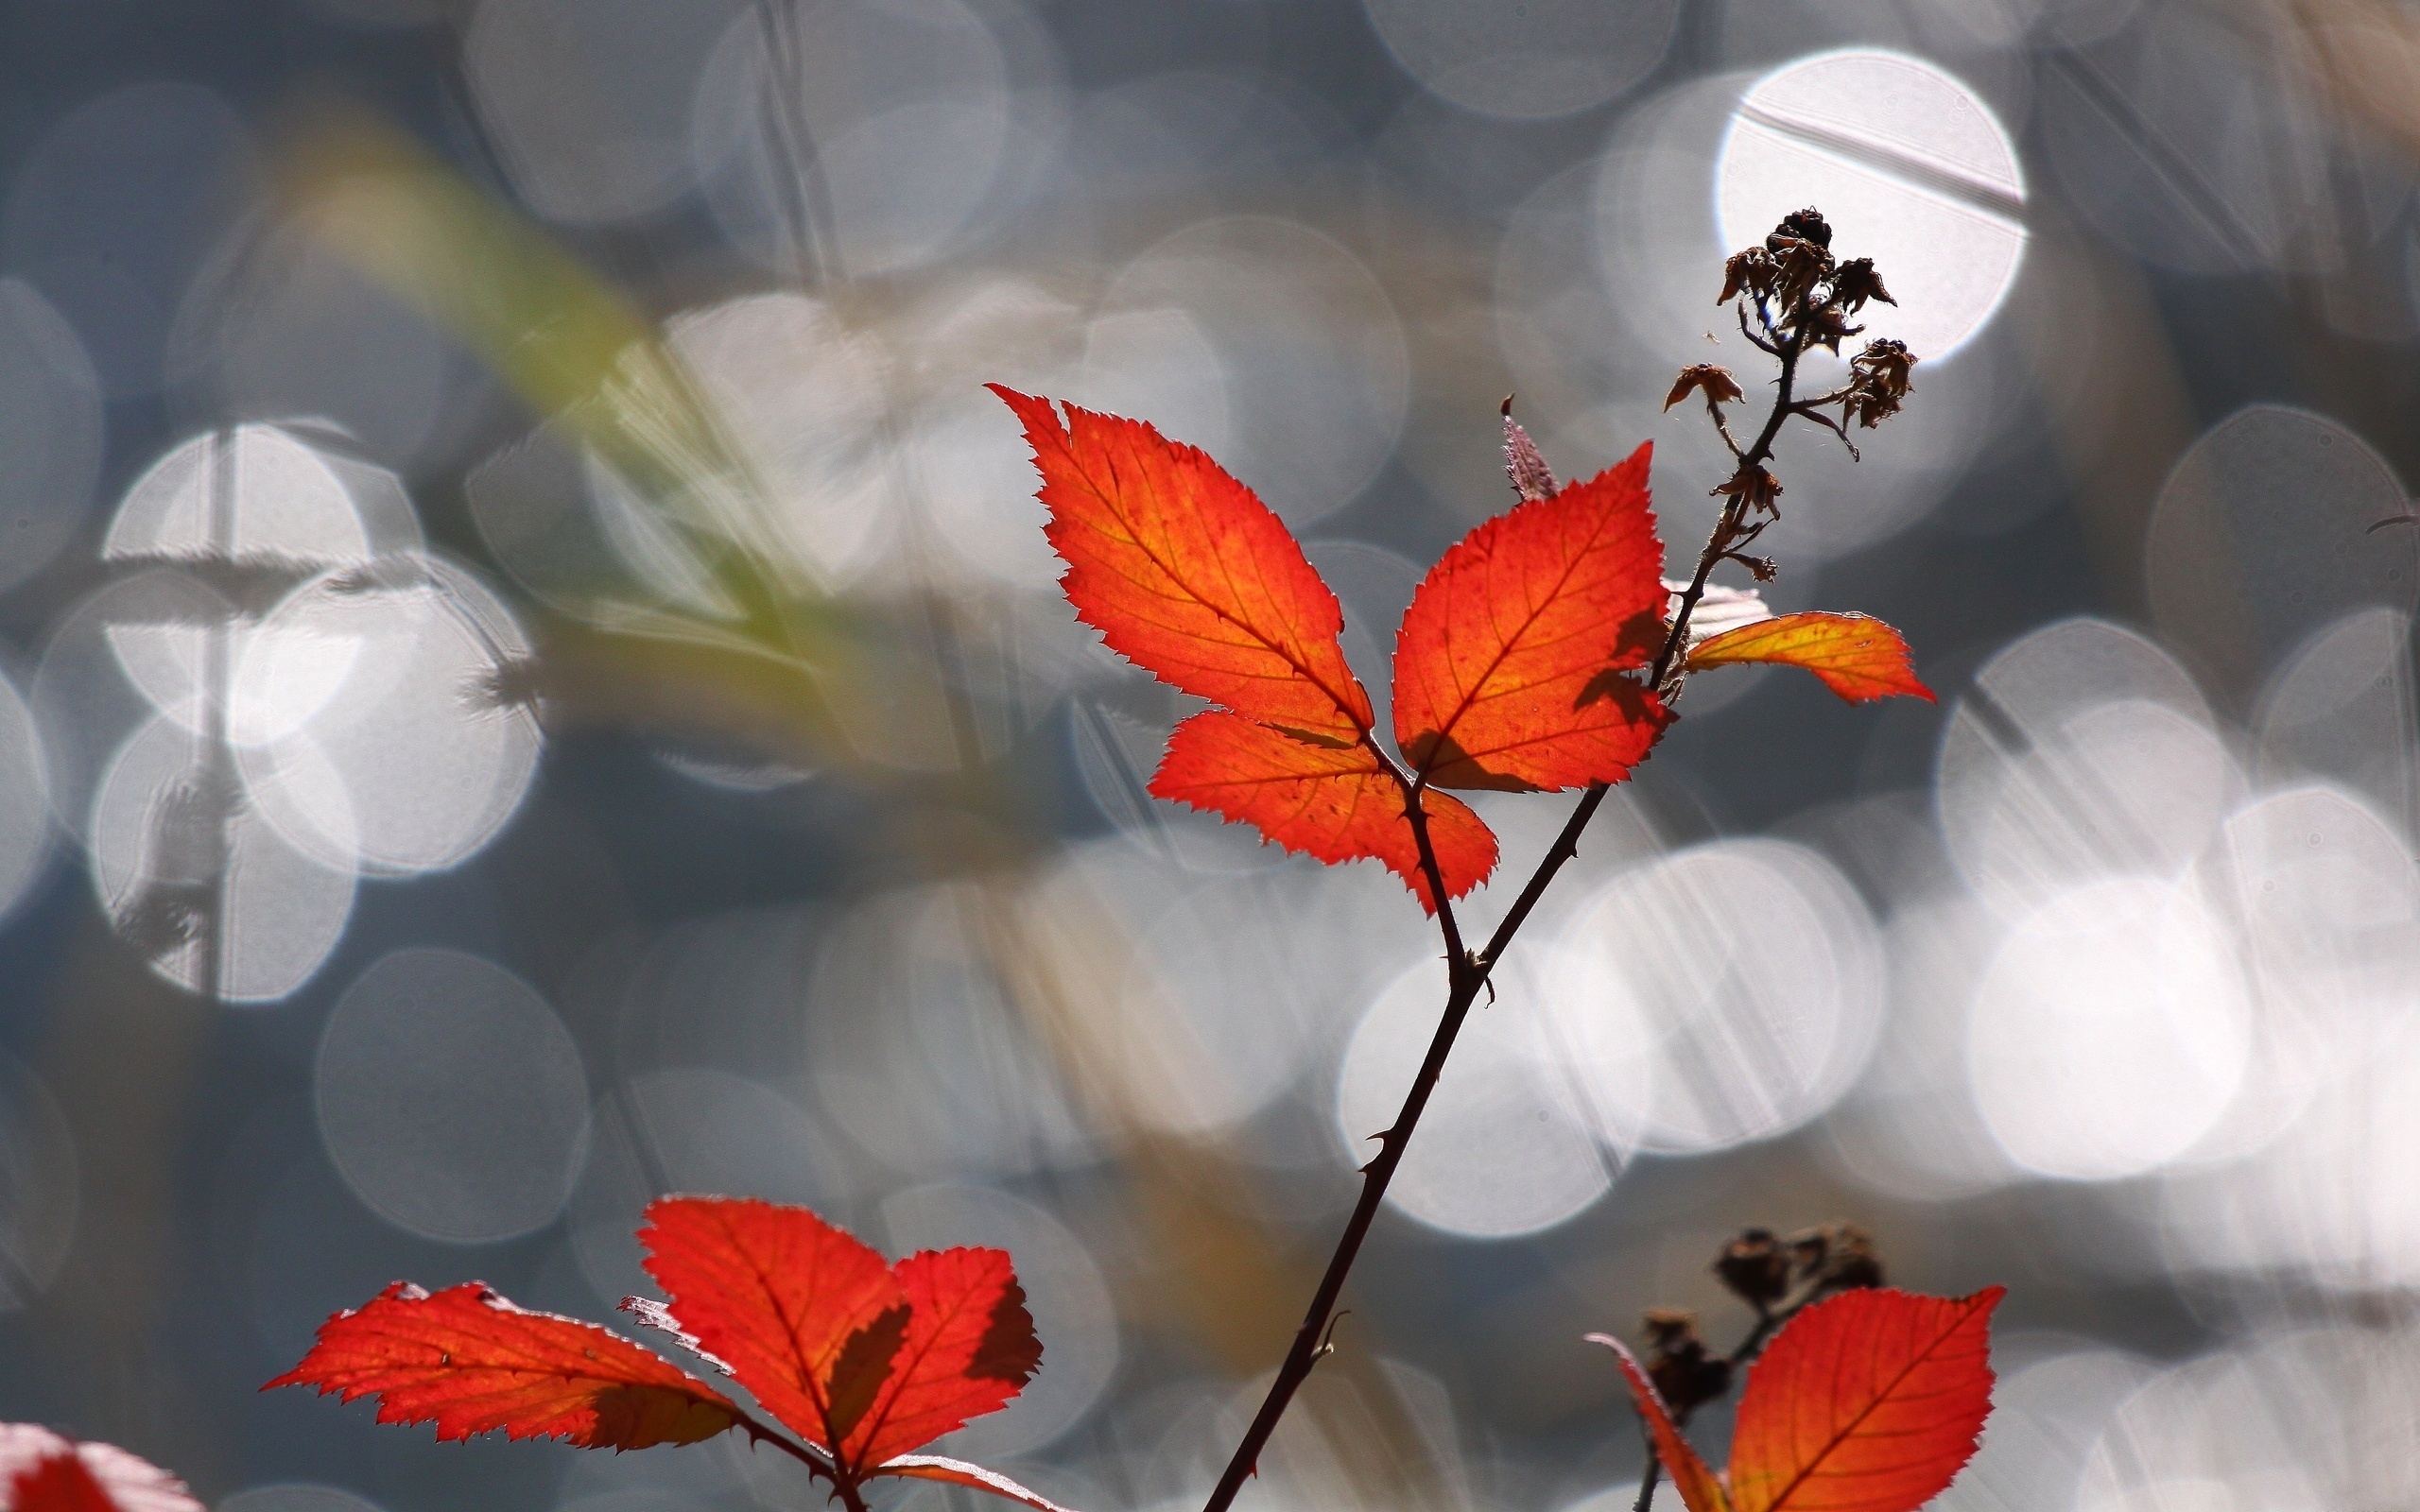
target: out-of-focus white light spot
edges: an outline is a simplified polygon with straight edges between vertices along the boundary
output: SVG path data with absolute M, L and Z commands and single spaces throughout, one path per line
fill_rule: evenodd
M 0 279 L 0 455 L 9 459 L 0 473 L 0 591 L 14 586 L 45 566 L 81 524 L 99 472 L 104 432 L 99 380 L 77 333 L 33 285 L 14 277 Z
M 1263 1109 L 1344 1032 L 1343 1006 L 1360 988 L 1358 954 L 1335 946 L 1359 924 L 1359 900 L 1351 887 L 1336 888 L 1321 869 L 1285 868 L 1267 873 L 1206 884 L 1174 899 L 1138 933 L 1125 998 L 1134 1005 L 1129 1029 L 1120 1036 L 1123 1062 L 1135 1075 L 1166 1089 L 1152 1117 L 1160 1125 L 1198 1135 L 1234 1125 Z
M 1093 1143 L 1051 1062 L 1046 1043 L 1028 1026 L 1012 985 L 1023 971 L 1049 971 L 1052 963 L 1022 958 L 1023 942 L 1000 914 L 1008 900 L 971 885 L 877 896 L 834 928 L 814 971 L 813 995 L 820 1003 L 851 1005 L 848 1012 L 821 1015 L 812 1026 L 804 1067 L 822 1110 L 854 1143 L 896 1170 L 929 1178 L 1019 1172 L 1080 1158 Z
M 389 558 L 380 567 L 325 575 L 294 594 L 262 627 L 233 676 L 235 725 L 261 740 L 238 749 L 237 764 L 261 814 L 295 845 L 333 867 L 355 866 L 376 872 L 406 874 L 455 865 L 483 847 L 516 809 L 536 767 L 542 739 L 530 709 L 498 695 L 496 679 L 529 656 L 529 644 L 499 600 L 467 570 L 439 558 Z
M 1215 351 L 1226 380 L 1225 406 L 1232 427 L 1220 463 L 1253 489 L 1272 509 L 1296 528 L 1346 504 L 1379 473 L 1402 433 L 1409 396 L 1409 359 L 1402 327 L 1384 290 L 1358 259 L 1326 235 L 1293 222 L 1255 215 L 1204 221 L 1167 237 L 1124 268 L 1103 298 L 1105 315 L 1181 310 Z
M 0 919 L 19 902 L 39 875 L 50 850 L 50 793 L 43 739 L 33 713 L 9 679 L 0 675 Z
M 463 41 L 463 67 L 477 107 L 521 195 L 531 207 L 550 218 L 582 224 L 622 220 L 664 207 L 685 191 L 695 179 L 688 145 L 690 112 L 700 72 L 728 17 L 746 9 L 740 0 L 715 0 L 670 9 L 635 0 L 480 0 Z
M 320 1040 L 314 1091 L 320 1129 L 332 1160 L 356 1194 L 382 1216 L 417 1234 L 453 1243 L 487 1243 L 527 1232 L 553 1220 L 577 1180 L 589 1133 L 588 1089 L 578 1048 L 555 1013 L 528 985 L 488 961 L 450 950 L 414 947 L 381 957 L 339 1000 Z
M 2150 1362 L 2114 1350 L 2078 1347 L 2083 1341 L 2068 1340 L 2061 1352 L 2012 1370 L 1996 1359 L 2003 1373 L 1994 1388 L 1991 1415 L 1979 1452 L 1940 1497 L 1927 1504 L 1938 1512 L 2014 1512 L 2023 1508 L 2073 1508 L 2085 1466 L 2113 1413 L 2158 1371 Z M 2031 1342 L 2022 1337 L 1995 1341 L 1996 1357 Z
M 2420 885 L 2401 837 L 2352 796 L 2325 787 L 2304 787 L 2269 795 L 2230 818 L 2202 869 L 2211 894 L 2224 909 L 2255 997 L 2254 1060 L 2261 1074 L 2247 1077 L 2235 1106 L 2191 1153 L 2201 1162 L 2238 1158 L 2261 1148 L 2302 1113 L 2310 1101 L 2363 1058 L 2420 993 Z
M 2348 1065 L 2319 1088 L 2291 1126 L 2245 1162 L 2169 1178 L 2164 1221 L 2171 1263 L 2177 1269 L 2290 1273 L 2360 1295 L 2420 1284 L 2420 1032 L 2400 1024 L 2388 1036 L 2345 1047 Z
M 745 7 L 721 32 L 696 91 L 690 150 L 709 182 L 710 203 L 735 243 L 760 262 L 788 274 L 825 257 L 852 275 L 889 271 L 924 264 L 942 254 L 984 203 L 1014 146 L 1007 62 L 992 27 L 962 0 L 811 0 L 777 12 Z M 795 228 L 804 216 L 821 227 L 811 251 L 795 246 Z
M 1979 985 L 1970 1012 L 1969 1064 L 1981 1114 L 2013 1160 L 2040 1175 L 2083 1180 L 2112 1179 L 2148 1172 L 2187 1152 L 2227 1110 L 2246 1073 L 2250 1045 L 2249 1006 L 2229 940 L 2192 889 L 2132 877 L 2085 885 L 2054 898 L 2014 927 Z
M 1933 63 L 1888 51 L 1846 51 L 1796 61 L 1762 78 L 1743 97 L 1717 168 L 1719 210 L 1726 248 L 1757 245 L 1785 215 L 1812 203 L 1835 229 L 1834 246 L 1843 256 L 1871 256 L 1899 303 L 1897 308 L 1869 306 L 1868 317 L 1888 316 L 1881 333 L 1903 340 L 1927 363 L 1948 357 L 1992 317 L 2014 281 L 2025 247 L 2023 177 L 2007 132 L 1974 94 Z
M 1542 119 L 1589 109 L 1606 102 L 1652 70 L 1669 44 L 1679 9 L 1677 0 L 1535 0 L 1514 7 L 1472 7 L 1450 0 L 1363 0 L 1372 23 L 1400 65 L 1425 86 L 1449 101 L 1478 113 L 1526 120 Z
M 1864 1076 L 1825 1120 L 1824 1153 L 1846 1179 L 1898 1199 L 1939 1202 L 1975 1196 L 2021 1177 L 1976 1109 L 1966 1062 L 1966 1021 L 1975 988 L 2002 936 L 2003 924 L 1962 890 L 1951 889 L 1894 913 L 1882 938 L 1892 976 L 1891 1014 Z
M 2200 853 L 2241 783 L 2190 679 L 2164 652 L 2135 633 L 2096 621 L 2075 619 L 2034 631 L 1988 662 L 1945 728 L 1936 791 L 1944 840 L 1952 861 L 1986 903 L 2012 919 L 2074 885 L 2115 875 L 2175 878 Z
M 2404 840 L 2358 799 L 2329 787 L 2302 787 L 2269 796 L 2229 818 L 2218 852 L 2231 886 L 2240 935 L 2272 1011 L 2290 1011 L 2324 1028 L 2330 1039 L 2356 1047 L 2367 1035 L 2401 1020 L 2420 995 L 2420 888 Z
M 763 1082 L 715 1070 L 677 1069 L 647 1073 L 600 1096 L 593 1112 L 595 1137 L 571 1213 L 573 1246 L 582 1272 L 600 1296 L 616 1297 L 654 1289 L 642 1268 L 635 1229 L 646 1203 L 668 1193 L 729 1193 L 807 1206 L 836 1222 L 849 1222 L 854 1171 L 838 1138 L 792 1097 Z
M 80 1195 L 77 1144 L 61 1112 L 46 1087 L 29 1071 L 0 1055 L 0 1314 L 30 1306 L 54 1279 L 72 1246 Z
M 163 714 L 141 728 L 108 764 L 98 782 L 88 829 L 95 890 L 117 933 L 162 975 L 193 990 L 233 1003 L 283 998 L 305 982 L 335 947 L 352 909 L 355 884 L 351 866 L 330 866 L 293 847 L 248 802 L 223 751 Z M 319 816 L 333 849 L 350 852 L 350 813 L 331 803 Z
M 421 543 L 418 521 L 395 475 L 270 424 L 248 424 L 195 436 L 165 454 L 129 489 L 103 544 L 103 555 L 113 559 L 153 557 L 187 559 L 278 558 L 320 565 L 360 562 L 382 553 L 415 550 Z
M 1509 963 L 1497 971 L 1499 1000 L 1485 1011 L 1473 1010 L 1387 1194 L 1387 1201 L 1429 1227 L 1473 1237 L 1504 1238 L 1549 1228 L 1585 1211 L 1610 1189 L 1616 1161 L 1597 1147 L 1588 1118 L 1557 1068 L 1547 1024 L 1558 1006 L 1529 973 Z M 1349 1042 L 1337 1086 L 1337 1130 L 1350 1164 L 1360 1165 L 1377 1152 L 1374 1136 L 1392 1125 L 1430 1042 L 1446 998 L 1443 964 L 1424 962 L 1404 971 L 1376 997 Z
M 903 469 L 930 522 L 908 566 L 925 584 L 960 577 L 974 591 L 1003 583 L 1057 601 L 1056 579 L 1063 566 L 1043 534 L 1046 515 L 1032 488 L 1017 483 L 1033 475 L 1030 454 L 1013 414 L 981 386 L 988 382 L 1095 405 L 1099 396 L 1077 371 L 1087 330 L 1082 312 L 1058 295 L 1023 281 L 994 278 L 946 289 L 913 311 L 908 323 L 917 361 L 900 376 L 918 407 L 909 441 L 912 469 Z M 1191 375 L 1222 395 L 1216 355 L 1198 343 L 1191 351 L 1168 353 L 1174 363 L 1162 376 Z M 1191 412 L 1182 404 L 1133 410 L 1174 433 Z
M 2257 1335 L 2226 1351 L 2184 1362 L 2145 1383 L 2118 1407 L 2089 1454 L 2073 1506 L 2080 1512 L 2267 1512 L 2271 1509 L 2398 1506 L 2411 1496 L 2412 1469 L 2408 1445 L 2413 1393 L 2420 1386 L 2411 1329 L 2315 1329 Z
M 2376 606 L 2411 613 L 2420 586 L 2420 530 L 2370 527 L 2409 508 L 2406 490 L 2388 463 L 2360 437 L 2326 416 L 2273 405 L 2252 405 L 2237 412 L 2202 436 L 2172 469 L 2161 490 L 2146 541 L 2146 572 L 2152 610 L 2164 634 L 2192 647 L 2217 673 L 2250 692 L 2267 668 L 2356 610 Z
M 769 492 L 773 533 L 813 582 L 846 576 L 890 539 L 896 504 L 879 440 L 885 405 L 887 355 L 873 335 L 851 330 L 825 303 L 801 295 L 779 293 L 747 297 L 675 318 L 666 340 L 697 378 L 750 470 L 750 481 Z M 753 522 L 732 522 L 740 540 Z
M 883 1201 L 881 1211 L 892 1253 L 971 1246 L 1006 1249 L 1013 1263 L 1039 1336 L 1046 1342 L 1046 1366 L 1003 1412 L 977 1420 L 953 1435 L 944 1452 L 988 1462 L 1039 1449 L 1066 1432 L 1091 1409 L 1115 1371 L 1121 1350 L 1116 1309 L 1098 1267 L 1083 1242 L 1046 1210 L 995 1190 L 960 1185 L 928 1185 L 899 1193 Z
M 1750 840 L 1697 846 L 1618 876 L 1577 910 L 1559 936 L 1559 972 L 1551 979 L 1556 1030 L 1568 1040 L 1561 1055 L 1580 1078 L 1596 1127 L 1611 1143 L 1678 1152 L 1706 1151 L 1779 1134 L 1820 1114 L 1841 1096 L 1866 1061 L 1881 1012 L 1881 961 L 1871 918 L 1848 884 L 1815 852 L 1776 841 Z
M 2411 645 L 2411 618 L 2394 608 L 2376 607 L 2354 610 L 2308 641 L 2265 690 L 2257 717 L 2259 776 L 2273 782 L 2308 776 L 2327 778 L 2359 792 L 2408 836 L 2420 834 L 2420 736 L 2415 736 L 2416 698 Z

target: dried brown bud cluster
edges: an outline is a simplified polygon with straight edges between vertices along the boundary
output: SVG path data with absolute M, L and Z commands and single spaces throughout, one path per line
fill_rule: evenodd
M 1829 428 L 1856 455 L 1847 434 L 1851 423 L 1869 429 L 1901 410 L 1915 357 L 1897 340 L 1874 339 L 1850 361 L 1850 381 L 1831 393 L 1799 400 L 1790 392 L 1800 358 L 1817 347 L 1840 355 L 1842 342 L 1865 330 L 1851 320 L 1870 303 L 1896 304 L 1871 258 L 1835 259 L 1831 249 L 1833 232 L 1819 212 L 1809 208 L 1788 215 L 1762 242 L 1728 258 L 1718 303 L 1736 303 L 1739 329 L 1751 343 L 1781 363 L 1782 374 L 1774 421 L 1793 414 Z M 1772 424 L 1747 448 L 1732 434 L 1722 405 L 1743 400 L 1742 388 L 1729 369 L 1702 363 L 1683 369 L 1664 403 L 1668 410 L 1694 392 L 1703 394 L 1713 422 L 1737 462 L 1733 475 L 1712 492 L 1734 501 L 1726 517 L 1727 538 L 1717 548 L 1727 556 L 1754 536 L 1752 515 L 1777 516 L 1782 487 L 1767 465 L 1776 435 Z M 1838 404 L 1838 419 L 1824 411 Z
M 1780 1238 L 1766 1228 L 1748 1228 L 1725 1245 L 1711 1266 L 1727 1289 L 1763 1314 L 1778 1310 L 1790 1311 L 1839 1292 L 1884 1284 L 1884 1272 L 1872 1235 L 1852 1222 L 1836 1220 Z
M 1671 1411 L 1683 1415 L 1698 1404 L 1720 1398 L 1729 1387 L 1733 1370 L 1730 1360 L 1712 1353 L 1698 1332 L 1696 1314 L 1685 1309 L 1656 1308 L 1648 1311 L 1643 1320 L 1649 1348 L 1647 1372 Z
M 1863 352 L 1851 360 L 1852 380 L 1841 397 L 1843 423 L 1852 419 L 1867 429 L 1898 412 L 1910 387 L 1910 369 L 1917 359 L 1897 340 L 1878 339 L 1869 342 Z

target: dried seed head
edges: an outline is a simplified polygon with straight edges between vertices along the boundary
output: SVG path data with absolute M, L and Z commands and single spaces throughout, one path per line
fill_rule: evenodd
M 1772 1230 L 1750 1228 L 1726 1244 L 1712 1267 L 1728 1290 L 1760 1311 L 1780 1300 L 1789 1287 L 1790 1260 Z
M 1662 406 L 1668 411 L 1696 390 L 1703 390 L 1711 404 L 1740 402 L 1745 397 L 1733 375 L 1723 367 L 1712 364 L 1701 364 L 1684 368 Z

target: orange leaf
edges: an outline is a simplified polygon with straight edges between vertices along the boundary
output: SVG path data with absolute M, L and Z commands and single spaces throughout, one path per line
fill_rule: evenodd
M 1477 528 L 1440 559 L 1417 591 L 1399 633 L 1394 676 L 1394 718 L 1398 746 L 1435 786 L 1515 790 L 1554 789 L 1621 781 L 1646 755 L 1670 716 L 1653 693 L 1621 673 L 1649 665 L 1663 640 L 1662 550 L 1649 507 L 1650 445 L 1642 445 L 1628 460 L 1592 479 L 1520 506 Z
M 1852 1291 L 1805 1310 L 1779 1335 L 1751 1373 L 1737 1414 L 1729 1476 L 1737 1512 L 1910 1512 L 1946 1487 L 1973 1453 L 1991 1401 L 1988 1318 L 2006 1288 L 1995 1286 L 1963 1298 L 1945 1299 L 1883 1289 Z
M 1270 840 L 1329 864 L 1365 858 L 1377 859 L 1405 881 L 1432 915 L 1436 905 L 1422 871 L 1401 786 L 1366 747 L 1335 748 L 1311 745 L 1230 713 L 1212 710 L 1180 723 L 1149 789 L 1153 795 L 1254 825 Z M 1422 802 L 1448 897 L 1459 898 L 1486 879 L 1497 858 L 1495 838 L 1476 813 L 1450 796 L 1429 791 Z
M 1706 639 L 1690 649 L 1687 660 L 1690 671 L 1732 663 L 1769 662 L 1796 665 L 1810 670 L 1841 698 L 1855 704 L 1898 694 L 1934 700 L 1934 694 L 1915 676 L 1906 641 L 1889 625 L 1862 614 L 1809 611 L 1761 620 Z
M 979 1466 L 939 1456 L 905 1455 L 892 1459 L 870 1472 L 874 1475 L 924 1479 L 964 1486 L 1020 1502 L 1039 1512 L 1069 1512 L 1008 1477 Z
M 1199 449 L 1168 441 L 1149 424 L 1067 405 L 1063 427 L 1051 403 L 994 385 L 990 386 L 1020 417 L 1044 481 L 1038 495 L 1050 512 L 1046 538 L 1069 566 L 1062 585 L 1082 622 L 1103 632 L 1108 645 L 1170 684 L 1252 718 L 1325 742 L 1350 746 L 1371 727 L 1373 711 L 1340 649 L 1341 608 L 1283 523 L 1246 488 Z
M 890 1350 L 858 1348 L 856 1359 L 842 1359 L 856 1335 L 881 1336 L 885 1314 L 907 1307 L 909 1299 L 880 1253 L 804 1209 L 749 1199 L 675 1196 L 650 1203 L 640 1237 L 650 1252 L 645 1266 L 672 1299 L 666 1311 L 706 1356 L 722 1366 L 775 1417 L 818 1446 L 833 1444 L 853 1424 L 854 1413 L 835 1427 L 834 1373 L 844 1362 L 854 1367 L 838 1384 L 856 1396 L 856 1413 L 860 1415 L 888 1370 Z
M 74 1441 L 34 1424 L 0 1424 L 0 1512 L 203 1512 L 182 1482 L 129 1452 L 105 1443 Z
M 433 1294 L 397 1281 L 363 1308 L 332 1315 L 300 1366 L 262 1388 L 309 1384 L 349 1402 L 366 1395 L 380 1398 L 377 1420 L 388 1423 L 434 1422 L 440 1440 L 463 1438 L 502 1428 L 511 1439 L 556 1435 L 582 1448 L 640 1449 L 662 1443 L 694 1443 L 735 1425 L 737 1410 L 729 1400 L 649 1351 L 594 1324 L 517 1307 L 475 1280 Z
M 1680 1433 L 1656 1388 L 1625 1346 L 1610 1335 L 1594 1333 L 1585 1336 L 1586 1341 L 1600 1344 L 1613 1351 L 1640 1415 L 1648 1423 L 1656 1446 L 1657 1455 L 1689 1512 L 1734 1512 L 1722 1485 Z
M 838 1458 L 862 1473 L 954 1430 L 974 1417 L 998 1410 L 1018 1393 L 1038 1368 L 1043 1352 L 1008 1254 L 998 1249 L 963 1247 L 917 1253 L 900 1262 L 893 1272 L 909 1300 L 905 1335 L 871 1404 L 843 1438 Z

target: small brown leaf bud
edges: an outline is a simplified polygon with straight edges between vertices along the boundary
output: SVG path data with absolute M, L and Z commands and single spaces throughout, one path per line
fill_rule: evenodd
M 1512 398 L 1508 396 L 1502 406 L 1506 472 L 1517 495 L 1526 502 L 1548 498 L 1558 490 L 1558 484 L 1531 438 L 1511 415 Z
M 1733 375 L 1722 366 L 1711 364 L 1701 364 L 1684 368 L 1662 406 L 1667 411 L 1684 400 L 1694 390 L 1703 390 L 1711 404 L 1740 402 L 1745 397 Z
M 1723 1283 L 1734 1294 L 1761 1311 L 1786 1295 L 1789 1284 L 1790 1261 L 1772 1232 L 1763 1228 L 1749 1228 L 1726 1244 L 1712 1267 Z

